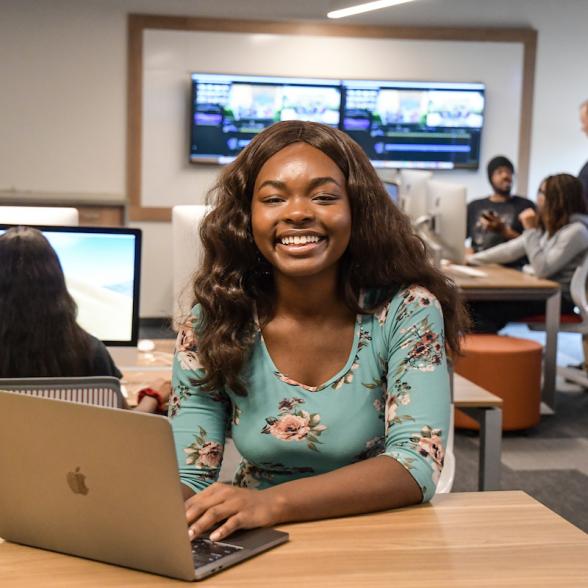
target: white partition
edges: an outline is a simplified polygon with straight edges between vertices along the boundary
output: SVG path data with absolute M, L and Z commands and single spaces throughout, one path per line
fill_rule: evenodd
M 191 285 L 192 278 L 202 260 L 202 249 L 199 234 L 199 227 L 207 208 L 203 205 L 179 205 L 172 208 L 173 260 L 173 290 L 174 306 L 173 317 L 176 322 L 189 314 L 193 297 Z
M 75 208 L 62 207 L 8 206 L 0 206 L 0 224 L 38 225 L 77 226 L 79 223 L 79 211 Z

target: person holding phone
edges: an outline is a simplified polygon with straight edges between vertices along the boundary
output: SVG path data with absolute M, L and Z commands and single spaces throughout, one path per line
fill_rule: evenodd
M 503 156 L 497 156 L 489 161 L 487 168 L 488 178 L 493 190 L 490 196 L 472 201 L 467 206 L 467 237 L 471 238 L 471 247 L 474 252 L 482 251 L 516 238 L 523 232 L 524 228 L 519 218 L 520 213 L 527 209 L 535 210 L 536 206 L 530 199 L 511 194 L 513 183 L 514 167 L 511 161 Z M 527 261 L 523 258 L 510 265 L 522 265 Z
M 522 235 L 510 241 L 467 257 L 470 265 L 481 265 L 494 263 L 505 264 L 526 255 L 530 264 L 522 269 L 527 273 L 558 282 L 562 288 L 561 312 L 567 314 L 573 313 L 574 304 L 570 292 L 572 276 L 588 250 L 588 216 L 580 180 L 569 174 L 563 173 L 546 177 L 539 187 L 537 201 L 538 207 L 537 211 L 527 208 L 520 213 L 519 219 L 524 228 Z M 535 300 L 513 301 L 496 300 L 492 301 L 472 301 L 469 305 L 474 325 L 474 331 L 494 333 L 502 329 L 507 323 L 517 321 L 526 316 L 544 313 L 544 302 Z

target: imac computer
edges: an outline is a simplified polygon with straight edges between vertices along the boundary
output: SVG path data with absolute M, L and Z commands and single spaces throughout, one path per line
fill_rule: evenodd
M 79 223 L 79 213 L 76 208 L 62 207 L 11 206 L 0 206 L 0 223 L 13 225 L 41 225 L 77 226 Z
M 393 182 L 383 181 L 384 186 L 389 196 L 392 201 L 396 206 L 400 206 L 399 201 L 399 187 L 397 183 Z
M 466 220 L 467 190 L 465 186 L 457 184 L 434 180 L 430 180 L 427 184 L 428 196 L 428 214 L 431 220 L 430 227 L 441 248 L 441 257 L 458 264 L 462 264 L 465 258 Z
M 409 216 L 413 222 L 428 212 L 428 198 L 427 183 L 432 177 L 432 172 L 419 170 L 407 170 L 403 169 L 400 173 L 399 200 L 399 204 L 402 211 Z
M 172 207 L 173 268 L 174 324 L 176 324 L 190 314 L 193 299 L 192 284 L 192 277 L 200 266 L 203 255 L 199 232 L 200 224 L 208 209 L 205 205 L 180 205 Z
M 78 324 L 88 332 L 110 346 L 135 346 L 138 337 L 140 276 L 141 240 L 141 231 L 137 229 L 121 228 L 46 226 L 37 226 L 56 251 L 65 275 L 67 287 L 78 306 Z M 0 225 L 0 235 L 8 229 L 9 225 Z

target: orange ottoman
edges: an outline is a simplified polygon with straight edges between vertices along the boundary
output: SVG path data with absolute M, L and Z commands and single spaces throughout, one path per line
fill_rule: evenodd
M 526 339 L 490 334 L 471 334 L 465 338 L 462 348 L 463 356 L 456 358 L 454 364 L 455 372 L 502 398 L 503 402 L 503 410 L 502 429 L 506 431 L 524 429 L 536 426 L 540 419 L 542 347 L 538 342 Z M 479 429 L 479 425 L 457 408 L 455 414 L 455 424 L 456 428 Z

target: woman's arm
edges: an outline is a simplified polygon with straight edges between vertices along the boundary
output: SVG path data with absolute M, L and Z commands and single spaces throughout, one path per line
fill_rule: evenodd
M 538 278 L 549 278 L 561 270 L 581 252 L 588 250 L 588 228 L 580 222 L 576 222 L 567 225 L 546 241 L 541 240 L 541 233 L 536 229 L 526 230 L 523 235 L 525 250 L 535 274 Z
M 230 403 L 224 392 L 204 392 L 193 380 L 203 374 L 197 353 L 197 341 L 193 331 L 193 323 L 189 322 L 180 329 L 177 339 L 172 372 L 172 394 L 169 401 L 168 415 L 173 431 L 181 485 L 185 496 L 196 491 L 201 492 L 217 480 L 222 463 L 225 435 Z
M 512 262 L 525 255 L 524 235 L 521 235 L 511 240 L 474 254 L 468 257 L 468 263 L 475 265 L 481 265 L 495 263 L 502 264 Z
M 400 463 L 387 456 L 379 456 L 323 474 L 291 481 L 263 490 L 244 489 L 220 483 L 214 484 L 196 495 L 187 487 L 182 487 L 186 503 L 186 514 L 188 522 L 195 521 L 188 530 L 192 538 L 198 537 L 220 521 L 227 520 L 211 534 L 211 540 L 220 541 L 238 529 L 271 526 L 286 522 L 312 520 L 371 512 L 421 503 L 422 493 L 416 481 Z

